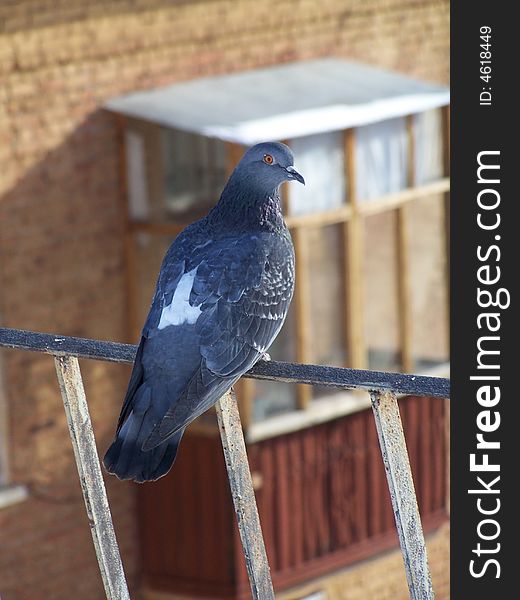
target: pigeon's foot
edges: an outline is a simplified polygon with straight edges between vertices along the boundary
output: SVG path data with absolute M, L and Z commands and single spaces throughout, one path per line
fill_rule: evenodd
M 261 360 L 267 361 L 271 361 L 271 357 L 268 353 L 264 353 L 261 357 Z

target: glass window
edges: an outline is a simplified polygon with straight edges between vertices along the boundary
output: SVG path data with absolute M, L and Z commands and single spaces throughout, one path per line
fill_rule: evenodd
M 368 355 L 368 365 L 369 369 L 396 371 L 400 366 L 398 311 L 397 273 L 396 231 L 395 211 L 376 214 L 365 219 L 363 256 L 364 326 Z
M 356 150 L 355 154 L 357 195 L 359 201 L 365 201 L 389 194 L 399 192 L 407 187 L 407 135 L 405 118 L 397 118 L 359 127 L 355 129 Z
M 346 362 L 346 345 L 344 308 L 345 304 L 345 295 L 343 273 L 343 236 L 340 225 L 332 225 L 324 227 L 309 227 L 306 233 L 309 246 L 309 262 L 308 266 L 310 283 L 310 313 L 312 317 L 309 324 L 312 343 L 311 354 L 311 359 L 313 363 L 337 366 L 344 366 Z M 329 396 L 337 391 L 329 387 L 313 386 L 313 397 Z
M 409 235 L 410 278 L 412 282 L 412 344 L 416 367 L 420 371 L 448 360 L 449 351 L 446 276 L 446 229 L 442 197 L 438 196 L 429 196 L 410 203 L 407 207 Z
M 310 283 L 310 312 L 312 316 L 310 324 L 312 344 L 312 360 L 317 363 L 341 366 L 345 365 L 344 304 L 343 275 L 343 263 L 342 259 L 343 249 L 341 228 L 337 224 L 325 227 L 312 227 L 307 230 L 307 238 L 309 246 L 309 262 L 308 266 Z
M 294 152 L 297 169 L 305 176 L 306 186 L 291 186 L 289 196 L 289 214 L 298 215 L 318 212 L 341 206 L 345 201 L 345 173 L 343 143 L 343 132 L 340 131 L 303 137 L 292 140 L 289 144 Z
M 414 116 L 415 152 L 415 177 L 417 185 L 429 183 L 442 177 L 443 175 L 443 161 L 442 118 L 442 114 L 440 109 L 435 109 L 418 114 Z
M 178 219 L 184 222 L 192 220 L 207 212 L 218 200 L 227 178 L 227 156 L 225 142 L 134 120 L 130 120 L 125 139 L 129 212 L 132 219 L 139 221 L 151 220 Z
M 226 150 L 224 142 L 215 139 L 203 137 L 182 131 L 163 128 L 161 132 L 162 154 L 164 174 L 164 202 L 166 211 L 171 218 L 185 217 L 191 214 L 204 213 L 217 202 L 226 180 Z
M 137 220 L 144 220 L 150 217 L 149 210 L 148 185 L 148 179 L 146 171 L 146 151 L 144 138 L 138 131 L 132 130 L 127 130 L 125 144 L 127 172 L 128 202 L 129 206 L 130 218 Z
M 310 347 L 302 350 L 315 363 L 342 366 L 349 365 L 346 305 L 354 293 L 347 288 L 347 247 L 360 256 L 359 271 L 348 279 L 354 282 L 363 309 L 353 327 L 360 326 L 366 347 L 360 348 L 355 362 L 372 369 L 397 371 L 402 369 L 400 327 L 403 309 L 399 305 L 396 205 L 382 202 L 368 206 L 363 203 L 408 189 L 408 135 L 407 118 L 397 118 L 356 128 L 353 136 L 356 192 L 361 207 L 350 227 L 346 220 L 352 217 L 348 211 L 335 210 L 348 203 L 345 132 L 339 131 L 298 138 L 289 142 L 295 155 L 296 166 L 305 176 L 307 186 L 291 185 L 287 190 L 289 216 L 307 215 L 304 225 L 295 218 L 294 227 L 305 227 L 307 273 L 310 281 L 308 302 Z M 218 200 L 232 164 L 237 163 L 246 148 L 221 141 L 131 120 L 126 137 L 129 207 L 131 219 L 150 222 L 135 234 L 138 307 L 136 321 L 142 324 L 147 313 L 160 264 L 168 245 L 181 227 L 205 214 Z M 416 371 L 447 361 L 448 350 L 445 229 L 443 196 L 412 199 L 404 206 L 408 257 L 402 264 L 409 264 L 412 351 Z M 443 177 L 444 156 L 442 111 L 438 109 L 413 116 L 415 186 L 421 186 Z M 254 399 L 252 415 L 255 421 L 296 409 L 298 388 L 294 385 L 256 380 L 249 388 Z M 296 301 L 294 301 L 285 325 L 269 351 L 273 360 L 297 361 L 298 353 Z M 331 389 L 313 389 L 313 398 L 331 394 Z M 344 238 L 348 229 L 353 237 Z M 329 213 L 324 219 L 319 213 Z

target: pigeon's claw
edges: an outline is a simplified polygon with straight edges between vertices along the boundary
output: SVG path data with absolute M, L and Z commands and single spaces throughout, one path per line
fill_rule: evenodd
M 263 353 L 261 357 L 261 360 L 267 361 L 271 361 L 271 356 L 267 353 Z

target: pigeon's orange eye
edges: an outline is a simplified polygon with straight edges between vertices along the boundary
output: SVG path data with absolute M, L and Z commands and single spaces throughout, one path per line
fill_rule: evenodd
M 272 156 L 269 154 L 265 154 L 263 158 L 263 160 L 266 164 L 270 165 L 273 164 L 274 160 Z

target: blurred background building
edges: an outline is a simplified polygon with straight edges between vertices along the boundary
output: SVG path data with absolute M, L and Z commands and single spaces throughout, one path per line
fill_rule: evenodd
M 170 241 L 185 224 L 207 212 L 246 145 L 265 138 L 289 142 L 308 186 L 284 190 L 284 208 L 297 250 L 298 283 L 289 319 L 271 352 L 273 359 L 442 375 L 448 374 L 448 152 L 449 2 L 441 1 L 368 0 L 284 1 L 216 0 L 164 1 L 11 0 L 0 7 L 0 325 L 135 343 L 150 301 L 160 261 Z M 244 379 L 237 390 L 276 594 L 285 599 L 405 599 L 408 592 L 368 396 Z M 0 590 L 3 600 L 104 597 L 51 358 L 4 351 L 0 354 Z M 124 564 L 134 598 L 249 598 L 249 589 L 212 411 L 189 429 L 173 472 L 157 483 L 139 487 L 107 478 L 108 491 Z M 437 598 L 448 598 L 447 408 L 443 400 L 407 398 L 400 401 Z M 83 361 L 82 370 L 101 454 L 111 439 L 129 373 L 126 367 Z

